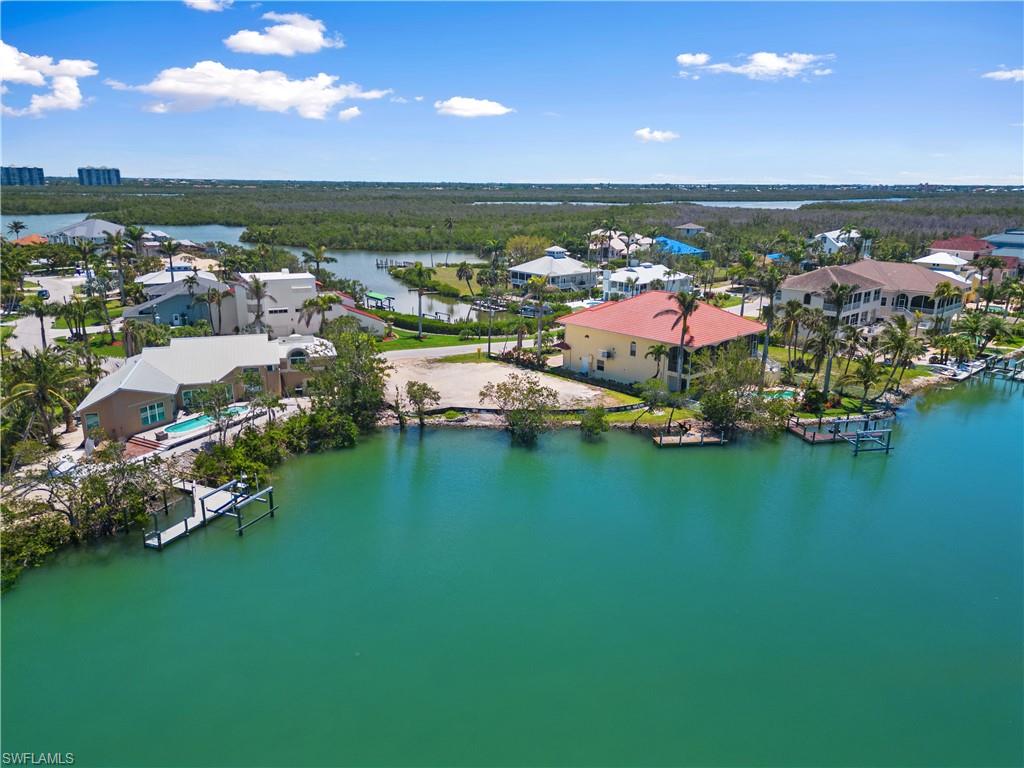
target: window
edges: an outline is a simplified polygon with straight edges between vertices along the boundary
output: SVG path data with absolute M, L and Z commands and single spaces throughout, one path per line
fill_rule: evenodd
M 888 301 L 887 297 L 882 297 L 880 301 L 880 306 L 884 307 L 887 306 L 887 301 Z
M 307 356 L 305 350 L 301 349 L 295 349 L 289 353 L 289 360 L 292 365 L 302 364 L 307 362 Z
M 605 369 L 605 361 L 602 359 L 598 359 L 596 362 L 596 369 L 600 371 L 604 371 Z
M 194 403 L 193 401 L 195 390 L 182 390 L 181 395 L 183 405 L 187 408 L 192 408 Z
M 810 305 L 811 301 L 811 294 L 809 293 L 805 293 L 803 299 L 803 304 L 806 305 Z
M 140 408 L 140 415 L 142 426 L 148 426 L 165 420 L 165 410 L 163 401 L 149 404 Z
M 86 434 L 92 431 L 100 428 L 100 420 L 98 414 L 94 413 L 86 413 L 84 417 L 84 427 Z
M 635 357 L 636 355 L 637 349 L 637 345 L 635 341 L 631 341 L 630 344 L 630 350 L 629 355 Z
M 267 314 L 273 315 L 280 314 L 286 314 L 290 311 L 289 308 L 285 308 L 275 307 L 276 308 L 271 308 L 267 310 Z
M 881 289 L 877 289 L 874 291 L 873 298 L 874 301 L 878 301 L 880 297 L 881 293 Z
M 852 299 L 852 303 L 856 303 L 860 301 L 863 295 L 859 292 L 853 295 Z

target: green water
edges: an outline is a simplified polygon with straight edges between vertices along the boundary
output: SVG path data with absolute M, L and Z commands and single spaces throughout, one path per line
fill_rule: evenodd
M 575 432 L 548 436 L 537 451 L 510 450 L 501 433 L 462 431 L 381 435 L 355 451 L 297 459 L 283 468 L 276 486 L 282 512 L 237 538 L 226 520 L 161 553 L 144 551 L 139 537 L 86 554 L 72 553 L 26 576 L 3 600 L 2 750 L 74 751 L 79 765 L 137 766 L 242 765 L 1019 765 L 1022 760 L 1022 493 L 1024 394 L 1010 385 L 980 382 L 926 395 L 904 409 L 893 454 L 852 456 L 848 446 L 809 447 L 792 438 L 709 449 L 657 450 L 638 437 L 612 434 L 603 444 L 583 445 Z

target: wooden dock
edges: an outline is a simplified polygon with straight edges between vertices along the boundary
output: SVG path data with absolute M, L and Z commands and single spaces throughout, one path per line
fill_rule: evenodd
M 268 516 L 273 517 L 277 508 L 273 502 L 273 485 L 250 494 L 248 487 L 239 480 L 234 480 L 217 488 L 206 487 L 193 481 L 178 480 L 173 483 L 174 487 L 190 495 L 192 502 L 192 514 L 181 521 L 161 530 L 157 513 L 153 514 L 154 528 L 144 534 L 144 547 L 161 550 L 167 545 L 190 535 L 194 531 L 204 527 L 217 518 L 224 516 L 234 517 L 237 522 L 236 531 L 241 537 L 245 528 Z M 252 502 L 267 503 L 268 511 L 248 522 L 244 522 L 242 509 Z
M 715 445 L 725 445 L 728 441 L 723 434 L 706 433 L 702 431 L 697 432 L 689 432 L 679 435 L 655 435 L 651 438 L 657 447 L 675 447 Z
M 888 454 L 892 449 L 891 443 L 892 429 L 884 425 L 891 419 L 890 415 L 873 415 L 871 416 L 848 417 L 826 423 L 823 418 L 804 422 L 797 417 L 791 417 L 787 423 L 787 431 L 811 445 L 834 444 L 842 442 L 852 445 L 855 456 L 862 452 L 883 451 Z

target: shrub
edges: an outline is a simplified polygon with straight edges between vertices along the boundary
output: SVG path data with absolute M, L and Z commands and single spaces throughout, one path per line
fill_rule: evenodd
M 801 409 L 807 412 L 814 413 L 821 413 L 824 409 L 826 403 L 826 399 L 824 395 L 820 390 L 814 389 L 809 389 L 805 391 L 801 404 Z
M 451 421 L 458 419 L 461 415 L 460 412 L 450 409 L 443 414 L 446 420 Z
M 585 411 L 582 416 L 580 422 L 580 426 L 583 437 L 587 440 L 596 440 L 600 437 L 602 433 L 608 430 L 609 426 L 605 410 L 600 407 L 593 407 Z

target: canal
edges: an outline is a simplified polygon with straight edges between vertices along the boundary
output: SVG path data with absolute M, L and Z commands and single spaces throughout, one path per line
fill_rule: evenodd
M 176 765 L 1019 765 L 1022 757 L 1022 489 L 1024 401 L 1019 383 L 978 381 L 917 397 L 900 412 L 894 453 L 853 456 L 846 445 L 812 447 L 788 436 L 715 448 L 658 451 L 641 437 L 617 433 L 598 444 L 584 444 L 574 430 L 547 435 L 536 450 L 511 449 L 502 432 L 460 430 L 379 434 L 352 451 L 296 458 L 281 468 L 275 484 L 281 512 L 240 539 L 219 522 L 161 553 L 143 550 L 140 534 L 92 550 L 70 551 L 25 576 L 3 599 L 2 747 L 5 752 L 73 751 L 78 765 L 137 766 Z

